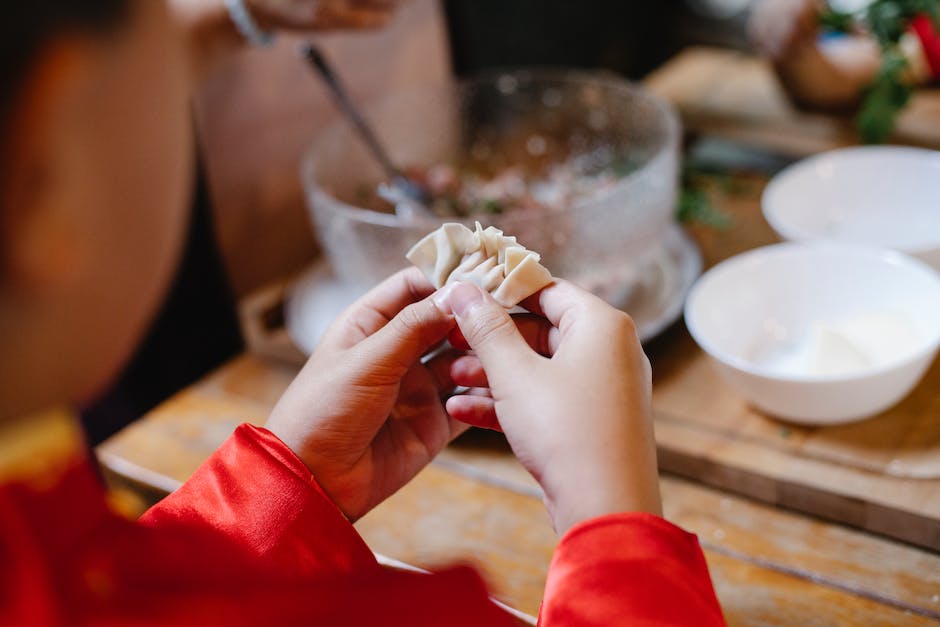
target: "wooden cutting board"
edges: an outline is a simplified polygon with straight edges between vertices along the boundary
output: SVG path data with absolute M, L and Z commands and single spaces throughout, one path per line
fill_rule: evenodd
M 802 427 L 773 419 L 752 408 L 725 386 L 681 323 L 647 347 L 654 369 L 654 407 L 661 468 L 718 487 L 940 551 L 940 362 L 936 363 L 915 391 L 899 405 L 877 417 L 854 424 L 826 427 Z M 726 230 L 695 228 L 691 232 L 701 247 L 706 267 L 739 252 L 777 240 L 760 213 L 759 200 L 763 181 L 755 177 L 744 193 L 717 193 L 716 204 L 733 218 L 733 226 Z
M 647 77 L 643 84 L 673 104 L 680 113 L 687 131 L 730 139 L 792 157 L 797 157 L 859 143 L 851 116 L 837 116 L 801 111 L 790 104 L 767 61 L 736 51 L 714 48 L 693 47 L 684 51 Z M 919 89 L 899 118 L 892 142 L 940 149 L 940 89 Z
M 747 406 L 721 383 L 682 327 L 663 339 L 651 354 L 656 380 L 654 402 L 659 460 L 662 469 L 753 498 L 827 518 L 935 550 L 940 550 L 940 367 L 936 364 L 914 393 L 900 405 L 875 418 L 857 424 L 820 428 L 799 427 L 776 421 Z

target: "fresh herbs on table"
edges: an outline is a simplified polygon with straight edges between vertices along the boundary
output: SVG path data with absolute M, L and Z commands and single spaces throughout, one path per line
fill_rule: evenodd
M 867 143 L 880 143 L 886 140 L 894 129 L 897 116 L 907 105 L 913 92 L 912 86 L 903 79 L 908 62 L 898 50 L 890 48 L 883 50 L 882 64 L 872 82 L 867 89 L 863 101 L 856 118 L 856 124 L 861 138 Z
M 679 194 L 676 211 L 676 216 L 679 221 L 687 224 L 696 223 L 720 229 L 728 228 L 731 224 L 731 218 L 715 206 L 709 193 L 709 183 L 717 179 L 721 182 L 727 180 L 729 175 L 725 172 L 718 172 L 684 164 L 682 170 Z
M 920 15 L 927 15 L 940 26 L 940 0 L 874 0 L 864 9 L 856 14 L 839 12 L 830 9 L 823 13 L 820 19 L 822 26 L 828 30 L 847 33 L 861 29 L 870 33 L 875 38 L 882 50 L 882 64 L 872 82 L 866 90 L 856 121 L 861 138 L 867 143 L 879 143 L 886 140 L 894 128 L 897 116 L 907 105 L 914 90 L 904 75 L 910 66 L 901 49 L 900 41 L 909 28 L 912 20 Z

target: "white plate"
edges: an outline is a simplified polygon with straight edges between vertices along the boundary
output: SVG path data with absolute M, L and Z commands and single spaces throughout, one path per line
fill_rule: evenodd
M 882 246 L 917 256 L 940 270 L 940 152 L 926 149 L 896 146 L 866 146 L 834 150 L 805 159 L 783 170 L 769 183 L 762 197 L 763 213 L 768 222 L 784 240 L 829 239 Z
M 634 317 L 641 341 L 648 341 L 660 333 L 678 319 L 682 312 L 685 296 L 701 272 L 702 262 L 697 248 L 680 227 L 675 225 L 668 230 L 661 245 L 649 255 L 639 271 L 629 275 L 639 277 L 622 291 L 630 295 L 622 308 Z M 308 355 L 312 352 L 329 325 L 341 312 L 364 292 L 359 289 L 350 287 L 336 279 L 326 261 L 320 259 L 291 288 L 286 300 L 285 317 L 287 331 L 297 346 Z
M 686 296 L 702 270 L 702 260 L 697 247 L 679 225 L 673 225 L 668 231 L 658 251 L 649 259 L 644 270 L 639 273 L 641 278 L 631 290 L 629 300 L 619 306 L 633 317 L 641 341 L 646 342 L 659 335 L 681 316 Z

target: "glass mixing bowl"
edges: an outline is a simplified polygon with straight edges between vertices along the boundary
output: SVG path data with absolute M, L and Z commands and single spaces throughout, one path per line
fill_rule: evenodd
M 447 86 L 400 91 L 366 108 L 366 114 L 396 163 L 403 167 L 447 163 L 476 164 L 491 171 L 526 160 L 543 164 L 577 157 L 586 174 L 615 173 L 616 182 L 559 210 L 519 209 L 462 218 L 407 218 L 364 208 L 361 195 L 385 179 L 380 169 L 346 122 L 335 123 L 319 136 L 301 164 L 308 206 L 319 238 L 338 278 L 352 285 L 367 288 L 407 264 L 404 254 L 417 240 L 446 221 L 461 221 L 472 228 L 475 220 L 498 227 L 530 249 L 542 254 L 543 263 L 553 274 L 587 286 L 617 306 L 626 296 L 645 257 L 657 252 L 673 218 L 677 190 L 680 126 L 671 107 L 645 90 L 613 76 L 573 71 L 515 70 L 484 75 Z

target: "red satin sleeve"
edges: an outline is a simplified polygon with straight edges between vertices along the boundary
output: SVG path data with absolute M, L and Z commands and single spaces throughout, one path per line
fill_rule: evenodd
M 694 625 L 703 627 L 725 624 L 697 538 L 661 518 L 652 515 L 631 513 L 611 515 L 587 521 L 570 529 L 556 550 L 549 572 L 541 614 L 541 623 L 547 626 L 566 625 Z
M 360 575 L 379 569 L 373 554 L 349 522 L 335 505 L 322 491 L 304 464 L 275 436 L 265 429 L 243 424 L 202 467 L 179 489 L 148 511 L 140 520 L 141 524 L 165 529 L 179 526 L 209 529 L 256 556 L 262 564 L 301 576 L 353 573 Z
M 231 545 L 237 554 L 248 556 L 256 576 L 268 573 L 247 589 L 241 581 L 252 574 L 242 571 L 225 594 L 233 605 L 221 605 L 236 624 L 265 614 L 277 624 L 293 624 L 304 616 L 326 620 L 325 624 L 378 624 L 394 617 L 412 625 L 436 625 L 444 615 L 449 625 L 508 625 L 507 616 L 487 601 L 483 582 L 471 570 L 460 568 L 431 576 L 383 571 L 358 533 L 317 484 L 303 463 L 277 438 L 265 429 L 243 425 L 180 489 L 145 514 L 140 524 L 165 538 L 203 537 L 200 545 L 190 540 L 190 559 L 209 565 L 221 549 L 208 538 Z M 542 626 L 635 624 L 678 625 L 724 625 L 723 619 L 696 537 L 657 517 L 641 514 L 619 514 L 593 519 L 571 529 L 559 544 L 549 570 L 540 622 Z M 197 604 L 205 603 L 216 613 L 221 607 L 203 592 Z M 227 570 L 218 583 L 232 579 Z M 264 585 L 280 580 L 274 591 Z M 186 567 L 176 561 L 176 572 Z

